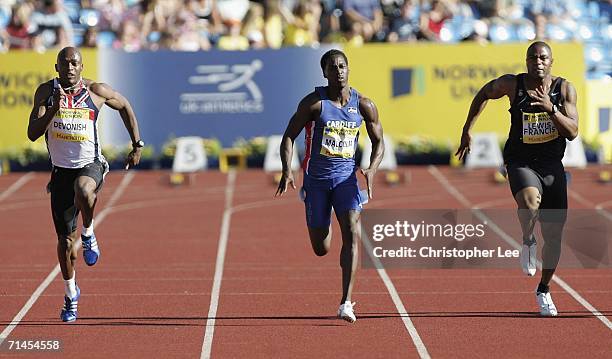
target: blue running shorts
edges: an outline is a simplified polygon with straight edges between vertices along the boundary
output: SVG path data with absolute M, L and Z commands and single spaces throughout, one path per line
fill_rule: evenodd
M 331 222 L 331 209 L 333 208 L 338 215 L 351 210 L 361 211 L 362 207 L 362 202 L 360 198 L 360 191 L 355 171 L 347 177 L 327 179 L 316 179 L 304 173 L 304 177 L 303 190 L 305 194 L 304 200 L 305 204 L 306 220 L 308 227 L 315 228 L 325 228 L 329 226 Z

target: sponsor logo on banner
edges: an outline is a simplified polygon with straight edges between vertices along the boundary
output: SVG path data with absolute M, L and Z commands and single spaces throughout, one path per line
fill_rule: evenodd
M 474 63 L 442 65 L 434 65 L 432 68 L 432 77 L 434 82 L 444 82 L 448 84 L 449 93 L 452 99 L 461 101 L 471 99 L 476 94 L 483 84 L 502 75 L 523 72 L 524 64 L 517 62 L 509 62 L 507 63 L 490 64 L 484 63 Z
M 188 78 L 188 84 L 193 87 L 193 92 L 181 93 L 180 98 L 180 112 L 184 114 L 244 113 L 260 113 L 264 111 L 263 95 L 254 79 L 255 74 L 263 68 L 263 61 L 255 59 L 249 64 L 221 65 L 200 65 L 195 68 L 195 74 Z
M 609 107 L 602 107 L 598 109 L 598 122 L 599 132 L 601 133 L 609 131 L 611 127 L 611 108 Z
M 392 96 L 397 97 L 406 95 L 410 95 L 416 90 L 420 96 L 425 92 L 425 78 L 424 76 L 425 72 L 423 66 L 416 66 L 418 67 L 402 68 L 392 68 Z
M 18 68 L 12 69 L 8 66 L 0 70 L 0 110 L 13 109 L 24 109 L 31 110 L 33 94 L 39 84 L 46 81 L 53 76 L 52 72 L 42 70 L 36 71 L 20 71 Z

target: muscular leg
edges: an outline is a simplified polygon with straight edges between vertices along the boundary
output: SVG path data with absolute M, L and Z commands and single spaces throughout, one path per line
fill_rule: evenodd
M 526 187 L 515 194 L 515 200 L 518 206 L 518 216 L 523 234 L 523 239 L 527 239 L 531 238 L 538 215 L 538 211 L 541 201 L 541 195 L 537 187 Z
M 63 279 L 66 280 L 72 279 L 74 276 L 75 261 L 77 257 L 77 233 L 78 232 L 74 231 L 68 235 L 58 235 L 57 253 L 60 266 L 62 273 Z
M 555 271 L 559 261 L 561 249 L 561 245 L 562 233 L 564 225 L 564 222 L 541 222 L 541 228 L 544 241 L 544 245 L 542 249 L 542 255 L 543 267 L 542 271 L 541 284 L 548 285 Z
M 343 292 L 340 304 L 342 304 L 346 301 L 351 301 L 351 297 L 358 261 L 358 243 L 360 236 L 360 211 L 352 210 L 336 215 L 340 225 L 342 236 L 342 246 L 340 254 L 340 263 L 342 270 L 342 288 Z
M 50 189 L 51 189 L 51 204 L 53 219 L 57 236 L 57 255 L 64 281 L 74 278 L 75 262 L 78 250 L 77 245 L 78 236 L 76 230 L 76 219 L 78 216 L 78 210 L 75 206 L 74 200 L 75 196 L 73 192 L 75 186 L 76 180 L 72 177 L 72 173 L 61 171 L 56 168 L 53 172 Z
M 308 227 L 309 235 L 311 244 L 314 251 L 317 256 L 323 256 L 327 254 L 330 248 L 332 235 L 331 223 L 329 227 L 318 228 L 312 227 Z
M 75 195 L 75 204 L 82 214 L 83 226 L 86 227 L 90 227 L 92 223 L 95 205 L 97 201 L 97 197 L 95 193 L 96 183 L 93 178 L 86 176 L 80 176 L 75 181 L 74 189 Z
M 307 176 L 304 177 L 304 188 L 305 196 L 304 200 L 305 204 L 306 218 L 311 245 L 316 256 L 323 256 L 327 254 L 330 248 L 332 233 L 330 217 L 331 217 L 332 208 L 330 198 L 330 192 L 327 183 L 322 183 L 326 186 L 321 185 L 321 181 L 311 179 Z

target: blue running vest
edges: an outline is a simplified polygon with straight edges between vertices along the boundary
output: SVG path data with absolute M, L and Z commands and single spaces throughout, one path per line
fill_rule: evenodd
M 306 146 L 306 151 L 302 166 L 306 174 L 318 179 L 325 179 L 347 177 L 356 170 L 355 153 L 357 147 L 360 127 L 362 122 L 362 117 L 359 110 L 359 94 L 356 90 L 351 88 L 349 101 L 342 108 L 338 108 L 327 96 L 328 87 L 316 87 L 315 91 L 319 94 L 321 101 L 321 112 L 317 119 L 307 123 L 305 140 Z

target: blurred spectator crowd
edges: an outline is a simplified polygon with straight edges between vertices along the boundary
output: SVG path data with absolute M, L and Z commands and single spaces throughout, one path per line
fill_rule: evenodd
M 611 57 L 612 31 L 612 0 L 251 0 L 0 0 L 0 50 L 29 49 L 40 51 L 72 45 L 83 47 L 106 47 L 131 51 L 169 49 L 179 51 L 197 51 L 215 48 L 226 50 L 239 50 L 296 46 L 317 46 L 321 43 L 343 43 L 357 46 L 370 42 L 409 42 L 424 41 L 446 43 L 473 41 L 480 43 L 526 42 L 536 39 L 559 41 L 579 41 L 585 43 L 585 57 L 591 77 L 609 76 L 612 71 Z

